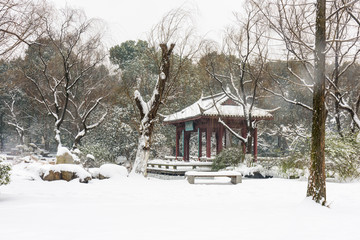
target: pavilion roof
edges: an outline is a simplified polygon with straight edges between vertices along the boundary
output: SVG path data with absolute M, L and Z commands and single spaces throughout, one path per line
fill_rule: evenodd
M 170 123 L 183 122 L 187 121 L 194 120 L 204 117 L 223 117 L 240 118 L 244 118 L 243 106 L 231 100 L 231 98 L 224 93 L 220 93 L 205 97 L 202 96 L 198 101 L 180 111 L 166 116 L 163 123 Z M 254 107 L 253 106 L 252 113 L 252 117 L 256 119 L 272 119 L 273 116 L 266 110 Z

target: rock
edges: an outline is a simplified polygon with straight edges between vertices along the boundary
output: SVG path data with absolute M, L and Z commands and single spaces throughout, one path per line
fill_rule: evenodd
M 74 179 L 75 174 L 73 172 L 69 171 L 61 171 L 61 177 L 63 180 L 70 181 L 73 179 Z
M 56 156 L 56 164 L 74 164 L 74 159 L 72 155 L 68 149 L 64 147 L 60 147 Z
M 59 180 L 61 179 L 61 174 L 60 172 L 56 172 L 56 171 L 51 170 L 49 171 L 42 176 L 42 179 L 46 181 L 50 181 Z
M 29 151 L 34 152 L 38 149 L 37 145 L 33 143 L 29 143 L 28 145 Z
M 99 176 L 99 180 L 108 179 L 110 178 L 108 177 L 106 177 L 101 174 L 97 175 Z
M 103 164 L 99 169 L 99 179 L 113 178 L 126 177 L 128 176 L 128 171 L 124 166 L 120 166 L 115 164 Z
M 80 177 L 79 182 L 82 183 L 87 183 L 92 180 L 92 178 L 88 176 L 89 177 L 81 178 Z
M 99 179 L 99 177 L 100 169 L 98 168 L 89 168 L 88 171 L 90 174 L 92 178 Z
M 245 176 L 245 177 L 249 178 L 262 179 L 267 178 L 271 178 L 273 177 L 269 175 L 265 175 L 265 176 L 259 172 L 253 172 L 252 174 L 246 175 Z
M 68 181 L 68 182 L 76 178 L 79 178 L 80 183 L 88 183 L 92 178 L 89 172 L 88 172 L 79 165 L 63 164 L 59 164 L 53 165 L 47 164 L 45 165 L 44 165 L 41 171 L 43 173 L 41 176 L 42 179 L 47 181 L 62 180 Z
M 89 153 L 86 157 L 86 160 L 83 165 L 84 165 L 85 168 L 93 168 L 97 167 L 97 166 L 94 156 L 90 154 Z
M 127 158 L 124 156 L 119 156 L 115 159 L 115 163 L 119 165 L 123 165 L 127 162 Z

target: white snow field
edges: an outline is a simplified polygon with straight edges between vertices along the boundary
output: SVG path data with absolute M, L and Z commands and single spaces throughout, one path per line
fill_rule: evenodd
M 61 181 L 46 182 L 38 178 L 33 179 L 15 168 L 13 172 L 11 184 L 0 187 L 0 240 L 7 240 L 116 240 L 203 240 L 239 240 L 244 239 L 279 240 L 283 239 L 290 240 L 341 240 L 360 240 L 360 183 L 327 183 L 328 200 L 331 208 L 322 207 L 305 198 L 307 181 L 275 179 L 243 179 L 243 183 L 235 185 L 231 184 L 228 178 L 196 180 L 193 186 L 185 180 L 161 180 L 153 178 L 148 179 L 136 176 L 114 178 L 105 180 L 93 180 L 87 184 L 81 183 L 76 179 L 69 182 Z

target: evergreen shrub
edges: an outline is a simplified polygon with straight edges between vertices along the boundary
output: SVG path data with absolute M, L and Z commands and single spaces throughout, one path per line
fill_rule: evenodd
M 326 159 L 326 169 L 328 177 L 334 177 L 340 180 L 349 180 L 357 178 L 360 178 L 360 143 L 356 139 L 356 135 L 351 133 L 341 137 L 336 134 L 332 134 L 327 136 L 325 147 Z
M 212 166 L 212 170 L 217 171 L 225 168 L 231 166 L 237 166 L 243 160 L 244 156 L 242 150 L 239 148 L 227 148 L 229 149 L 224 149 L 221 153 L 217 155 L 213 162 Z
M 10 181 L 10 176 L 11 166 L 8 164 L 1 161 L 1 158 L 0 160 L 0 185 L 5 185 L 9 183 Z
M 95 157 L 95 161 L 97 166 L 100 166 L 105 163 L 114 163 L 115 161 L 115 156 L 111 153 L 107 147 L 102 145 L 103 144 L 97 143 L 99 144 L 85 144 L 80 147 L 80 151 L 82 152 L 82 157 L 81 161 L 84 162 L 86 161 L 85 156 L 87 156 L 89 154 L 93 155 Z

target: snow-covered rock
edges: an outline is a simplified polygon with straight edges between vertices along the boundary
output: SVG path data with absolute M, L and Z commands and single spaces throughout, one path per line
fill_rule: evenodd
M 126 177 L 128 176 L 128 172 L 126 168 L 125 167 L 114 164 L 103 164 L 99 169 L 99 179 L 110 178 Z
M 86 157 L 86 159 L 83 165 L 84 165 L 85 168 L 93 168 L 97 166 L 95 159 L 95 157 L 91 154 L 87 154 Z
M 72 153 L 65 147 L 60 146 L 58 149 L 56 157 L 56 164 L 73 164 L 74 162 L 74 158 Z
M 80 182 L 85 183 L 89 182 L 92 178 L 90 173 L 85 170 L 81 165 L 69 164 L 58 164 L 56 165 L 45 165 L 41 168 L 40 175 L 44 181 L 45 180 L 50 181 L 63 179 L 64 180 L 69 181 L 78 177 Z
M 91 175 L 93 179 L 94 178 L 99 178 L 100 170 L 100 168 L 89 168 L 88 171 Z

